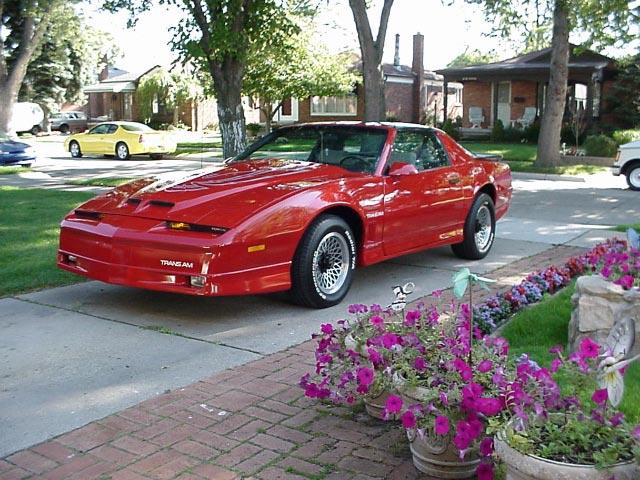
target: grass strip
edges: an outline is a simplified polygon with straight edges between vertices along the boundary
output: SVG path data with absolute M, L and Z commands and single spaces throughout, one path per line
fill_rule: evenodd
M 84 186 L 94 186 L 111 187 L 115 187 L 129 182 L 135 180 L 135 178 L 115 177 L 106 177 L 102 178 L 80 179 L 75 180 L 71 180 L 65 183 L 73 185 Z
M 0 166 L 0 175 L 5 175 L 21 173 L 27 172 L 31 171 L 31 168 L 24 167 L 20 166 Z
M 59 234 L 59 224 L 64 215 L 81 203 L 95 195 L 89 192 L 73 192 L 45 189 L 22 189 L 11 187 L 0 187 L 0 242 L 2 246 L 2 254 L 0 258 L 0 297 L 34 290 L 80 282 L 83 278 L 61 270 L 56 267 L 56 258 Z

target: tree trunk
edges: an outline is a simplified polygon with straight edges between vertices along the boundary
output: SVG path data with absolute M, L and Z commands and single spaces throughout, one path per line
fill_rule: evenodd
M 11 88 L 11 86 L 7 84 L 9 82 L 4 82 L 4 84 L 0 85 L 0 97 L 3 101 L 0 101 L 0 132 L 15 133 L 10 131 L 9 124 L 12 117 L 14 106 L 17 100 L 18 90 L 17 88 Z
M 232 59 L 225 59 L 222 63 L 210 62 L 210 72 L 213 78 L 218 107 L 219 126 L 222 137 L 224 159 L 234 157 L 247 147 L 245 119 L 241 98 L 243 70 L 243 65 Z
M 536 166 L 545 167 L 558 165 L 560 161 L 560 153 L 561 131 L 565 108 L 568 77 L 569 45 L 568 6 L 566 0 L 556 0 L 554 10 L 553 25 L 552 48 L 549 83 L 546 97 L 545 108 L 541 121 L 541 128 L 538 143 L 537 158 L 535 162 Z
M 365 106 L 364 121 L 384 121 L 386 113 L 384 90 L 384 81 L 381 64 L 388 21 L 393 0 L 385 0 L 381 14 L 377 38 L 374 40 L 367 14 L 366 0 L 349 0 L 357 31 L 360 45 L 363 67 L 364 100 Z

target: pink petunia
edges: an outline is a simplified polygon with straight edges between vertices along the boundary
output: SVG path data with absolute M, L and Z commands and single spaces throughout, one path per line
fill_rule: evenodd
M 427 364 L 424 358 L 422 357 L 416 357 L 413 364 L 415 370 L 422 372 L 426 370 L 427 368 Z
M 464 381 L 468 381 L 472 379 L 472 370 L 465 361 L 459 358 L 456 358 L 453 363 L 454 368 L 458 371 Z
M 332 324 L 328 323 L 326 324 L 322 324 L 321 327 L 321 332 L 324 334 L 331 335 L 334 331 Z
M 494 480 L 494 473 L 492 464 L 488 463 L 481 463 L 476 470 L 477 480 Z
M 635 438 L 640 440 L 640 425 L 638 425 L 634 427 L 632 431 L 632 436 L 636 437 Z
M 408 410 L 402 414 L 401 417 L 402 424 L 405 429 L 412 429 L 416 427 L 417 423 L 416 418 L 414 414 L 411 410 Z
M 378 351 L 371 347 L 370 346 L 367 350 L 367 352 L 368 356 L 372 363 L 377 366 L 383 363 L 383 358 L 381 354 Z
M 562 365 L 562 360 L 558 358 L 557 358 L 553 360 L 552 360 L 550 368 L 551 372 L 553 373 L 557 372 Z
M 358 369 L 357 374 L 358 385 L 369 386 L 373 381 L 374 377 L 374 373 L 372 369 L 364 367 Z
M 374 326 L 375 328 L 379 329 L 383 329 L 384 327 L 384 322 L 383 318 L 377 315 L 373 315 L 369 320 L 370 324 Z
M 481 455 L 484 456 L 491 456 L 494 450 L 493 441 L 492 437 L 485 437 L 480 443 L 479 450 Z
M 403 401 L 401 397 L 394 395 L 389 395 L 386 401 L 385 405 L 385 409 L 387 413 L 398 413 L 402 410 Z
M 613 283 L 615 283 L 621 286 L 625 289 L 627 289 L 627 290 L 632 288 L 635 280 L 633 276 L 628 274 L 622 277 L 616 281 Z
M 557 354 L 555 355 L 562 353 L 563 349 L 563 346 L 561 345 L 555 345 L 555 346 L 550 349 L 549 348 L 549 353 L 553 354 Z
M 480 413 L 486 416 L 494 416 L 498 414 L 502 409 L 502 403 L 499 399 L 495 398 L 480 398 L 476 400 L 476 407 Z
M 417 321 L 420 317 L 421 313 L 417 310 L 412 310 L 408 312 L 407 311 L 406 317 L 404 323 L 404 325 L 410 327 L 415 326 Z
M 485 373 L 489 371 L 493 368 L 493 362 L 490 360 L 486 359 L 484 360 L 478 364 L 478 371 L 482 373 Z
M 589 338 L 584 338 L 580 343 L 580 355 L 584 358 L 596 358 L 599 353 L 599 345 L 595 342 Z
M 449 433 L 450 426 L 449 425 L 449 421 L 448 417 L 444 416 L 437 416 L 435 420 L 435 433 L 439 435 L 445 435 Z
M 382 337 L 382 343 L 385 349 L 390 349 L 394 346 L 399 344 L 400 342 L 400 338 L 398 335 L 391 333 L 385 333 Z
M 608 394 L 607 389 L 598 389 L 600 390 L 595 390 L 591 398 L 597 405 L 604 405 L 606 402 L 608 398 Z

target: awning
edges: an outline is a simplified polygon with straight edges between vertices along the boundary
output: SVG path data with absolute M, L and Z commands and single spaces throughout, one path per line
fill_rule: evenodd
M 84 93 L 110 93 L 131 92 L 135 92 L 136 87 L 134 82 L 101 82 L 96 84 L 91 85 L 84 88 Z

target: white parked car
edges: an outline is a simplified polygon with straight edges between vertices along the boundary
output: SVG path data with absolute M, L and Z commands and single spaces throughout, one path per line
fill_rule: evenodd
M 28 102 L 19 102 L 14 105 L 12 117 L 9 123 L 9 131 L 17 132 L 29 132 L 35 135 L 42 131 L 42 123 L 44 119 L 44 112 L 39 104 Z
M 620 146 L 617 153 L 616 160 L 612 168 L 612 172 L 614 176 L 625 175 L 630 189 L 640 191 L 640 139 Z

